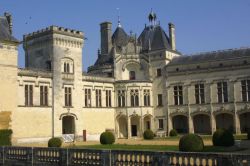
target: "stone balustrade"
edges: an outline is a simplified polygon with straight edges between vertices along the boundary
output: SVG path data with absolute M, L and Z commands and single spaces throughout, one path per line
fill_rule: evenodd
M 79 165 L 84 166 L 84 165 L 89 166 L 128 166 L 132 165 L 149 166 L 153 165 L 156 166 L 180 165 L 185 166 L 191 166 L 195 165 L 206 166 L 228 166 L 235 165 L 250 166 L 250 154 L 224 153 L 211 153 L 177 152 L 164 152 L 142 151 L 111 150 L 103 150 L 81 149 L 71 148 L 73 149 L 57 148 L 42 148 L 20 147 L 0 147 L 0 165 L 8 165 L 31 166 L 45 165 L 48 166 L 75 166 Z

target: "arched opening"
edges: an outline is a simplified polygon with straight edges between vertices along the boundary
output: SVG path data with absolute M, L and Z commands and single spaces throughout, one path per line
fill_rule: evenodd
M 62 134 L 74 134 L 75 132 L 75 120 L 73 116 L 64 116 L 62 119 Z
M 135 80 L 136 79 L 136 75 L 135 71 L 129 71 L 129 80 Z
M 229 130 L 233 132 L 234 130 L 234 124 L 233 115 L 226 113 L 222 113 L 216 116 L 216 128 L 219 129 L 225 129 Z
M 131 119 L 131 136 L 134 137 L 135 137 L 139 136 L 140 130 L 140 117 L 138 116 L 132 116 Z
M 248 113 L 244 113 L 240 115 L 240 121 L 241 131 L 242 133 L 246 133 L 246 132 L 250 131 L 250 112 L 246 112 Z
M 211 134 L 211 132 L 210 117 L 208 115 L 200 114 L 196 115 L 193 118 L 194 133 L 205 134 Z
M 144 127 L 144 131 L 147 130 L 151 130 L 151 116 L 149 115 L 147 116 L 145 116 L 143 122 Z
M 118 138 L 126 138 L 128 137 L 127 122 L 127 118 L 125 116 L 121 116 L 117 118 L 118 126 Z
M 188 118 L 186 116 L 182 115 L 177 115 L 172 118 L 173 128 L 174 129 L 179 133 L 188 133 Z

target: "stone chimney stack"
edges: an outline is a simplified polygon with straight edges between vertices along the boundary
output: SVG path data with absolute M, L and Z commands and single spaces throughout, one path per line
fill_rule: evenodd
M 12 26 L 13 28 L 12 19 L 12 15 L 9 13 L 5 12 L 4 15 L 6 18 L 9 25 L 9 30 L 11 35 L 12 33 Z
M 101 54 L 109 54 L 112 47 L 112 23 L 108 22 L 104 22 L 100 24 L 101 38 Z
M 170 45 L 171 43 L 172 50 L 176 50 L 176 46 L 175 33 L 175 25 L 171 23 L 167 24 L 169 25 L 169 31 Z

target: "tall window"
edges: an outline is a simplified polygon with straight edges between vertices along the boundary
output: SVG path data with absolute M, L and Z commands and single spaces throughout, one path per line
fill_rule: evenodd
M 96 107 L 101 107 L 102 106 L 102 102 L 100 101 L 102 101 L 101 96 L 101 90 L 100 89 L 96 89 Z
M 25 105 L 28 106 L 32 106 L 33 104 L 33 85 L 25 85 Z
M 195 94 L 196 104 L 201 104 L 205 103 L 205 97 L 204 88 L 204 84 L 196 84 L 195 87 Z
M 227 82 L 218 82 L 217 85 L 218 97 L 218 101 L 219 103 L 223 103 L 228 102 L 228 93 L 227 86 Z
M 143 91 L 144 99 L 144 106 L 150 106 L 150 90 L 145 90 Z
M 131 105 L 132 107 L 136 107 L 139 106 L 139 93 L 138 89 L 131 89 L 130 92 Z
M 174 99 L 175 105 L 182 105 L 183 103 L 183 87 L 181 86 L 174 86 Z
M 118 107 L 125 107 L 125 90 L 118 90 Z
M 65 90 L 65 106 L 72 106 L 72 88 L 70 87 L 66 87 L 64 88 Z
M 162 98 L 162 94 L 158 94 L 157 98 L 158 100 L 158 106 L 163 106 Z
M 48 86 L 40 86 L 40 105 L 43 106 L 48 106 Z
M 111 90 L 106 90 L 106 107 L 111 107 Z
M 161 68 L 158 68 L 157 71 L 157 77 L 162 76 L 162 72 Z
M 129 80 L 135 80 L 136 78 L 136 76 L 135 71 L 130 71 L 129 74 Z
M 163 119 L 158 119 L 158 126 L 159 124 L 158 128 L 159 130 L 163 130 L 164 128 L 164 124 Z
M 85 89 L 85 107 L 91 107 L 91 89 Z
M 70 64 L 66 62 L 64 64 L 64 73 L 70 73 Z
M 241 81 L 242 91 L 242 101 L 247 102 L 245 101 L 250 101 L 250 80 L 243 80 Z

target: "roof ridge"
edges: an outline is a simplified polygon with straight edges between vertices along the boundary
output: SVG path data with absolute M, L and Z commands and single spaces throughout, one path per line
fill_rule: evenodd
M 224 52 L 231 51 L 242 50 L 246 49 L 250 49 L 250 46 L 246 46 L 244 47 L 234 48 L 222 49 L 210 51 L 206 51 L 193 53 L 189 54 L 184 54 L 184 56 L 194 56 L 207 54 L 216 53 Z

